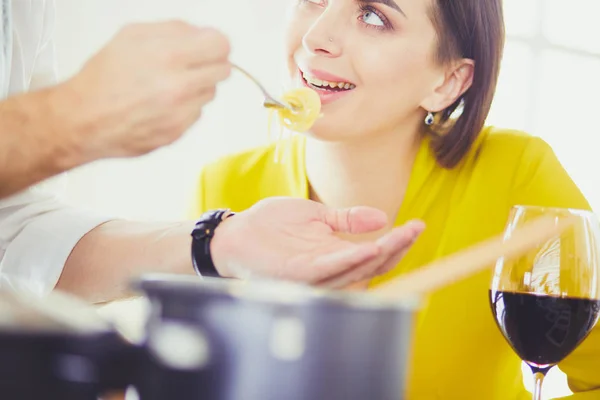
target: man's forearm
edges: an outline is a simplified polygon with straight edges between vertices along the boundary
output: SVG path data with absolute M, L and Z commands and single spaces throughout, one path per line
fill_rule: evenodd
M 191 257 L 191 234 L 195 222 L 171 223 L 145 223 L 122 221 L 112 221 L 98 227 L 82 238 L 69 257 L 56 288 L 71 293 L 94 303 L 101 303 L 118 299 L 131 295 L 129 284 L 131 280 L 147 272 L 170 273 L 194 273 Z
M 52 176 L 89 161 L 85 159 L 85 154 L 79 151 L 78 146 L 74 141 L 76 137 L 73 132 L 69 132 L 72 128 L 67 121 L 61 120 L 59 115 L 56 111 L 61 107 L 70 107 L 62 101 L 61 87 L 57 87 L 15 96 L 0 102 L 0 198 L 5 197 Z M 68 111 L 76 116 L 77 109 L 73 108 Z

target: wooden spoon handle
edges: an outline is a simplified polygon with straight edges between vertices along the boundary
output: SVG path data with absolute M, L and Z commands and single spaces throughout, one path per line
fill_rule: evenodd
M 542 243 L 560 235 L 565 229 L 573 224 L 576 219 L 572 217 L 555 217 L 543 216 L 532 221 L 515 230 L 508 239 L 504 239 L 504 234 L 492 238 L 433 262 L 416 270 L 412 271 L 376 288 L 372 293 L 376 295 L 384 296 L 392 299 L 419 296 L 437 290 L 488 268 L 501 257 L 511 258 L 519 256 Z

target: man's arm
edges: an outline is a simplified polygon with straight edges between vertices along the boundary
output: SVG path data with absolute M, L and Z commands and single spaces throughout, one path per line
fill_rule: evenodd
M 191 256 L 191 233 L 194 227 L 194 222 L 166 223 L 134 222 L 130 221 L 114 220 L 98 226 L 81 239 L 68 257 L 56 288 L 76 295 L 93 303 L 103 303 L 132 295 L 129 286 L 132 280 L 145 273 L 195 274 Z
M 95 303 L 102 303 L 131 295 L 128 286 L 131 280 L 145 273 L 196 274 L 192 264 L 191 247 L 193 222 L 167 223 L 149 223 L 118 220 L 61 204 L 54 196 L 40 191 L 30 190 L 0 201 L 0 287 L 9 286 L 43 295 L 56 287 Z M 344 210 L 335 210 L 307 200 L 282 198 L 264 200 L 247 210 L 229 218 L 218 227 L 210 245 L 213 260 L 220 276 L 240 278 L 267 277 L 331 286 L 333 277 L 337 288 L 365 279 L 393 267 L 423 229 L 422 224 L 412 223 L 391 232 L 377 241 L 358 244 L 340 239 L 335 232 L 360 233 L 380 230 L 388 220 L 381 211 L 361 207 Z
M 58 121 L 54 111 L 54 107 L 61 107 L 57 87 L 15 96 L 0 102 L 0 199 L 22 190 L 31 185 L 89 161 L 86 154 L 80 150 L 76 142 L 63 133 L 68 129 L 67 125 Z
M 336 233 L 343 232 L 358 234 L 380 230 L 388 221 L 383 212 L 363 207 L 341 210 L 330 209 L 319 203 L 300 199 L 276 198 L 261 201 L 249 209 L 228 219 L 217 228 L 210 246 L 215 267 L 221 276 L 246 279 L 267 277 L 339 288 L 370 278 L 375 274 L 384 273 L 394 267 L 424 228 L 421 222 L 413 222 L 392 231 L 375 242 L 357 243 L 340 239 Z M 107 302 L 129 294 L 128 285 L 133 279 L 146 272 L 194 274 L 191 256 L 191 232 L 195 223 L 189 222 L 165 224 L 112 221 L 101 225 L 82 238 L 68 258 L 57 288 L 77 295 L 93 302 Z
M 230 72 L 228 39 L 216 30 L 195 27 L 182 22 L 133 24 L 120 31 L 112 41 L 90 60 L 76 76 L 57 86 L 39 91 L 15 96 L 0 103 L 0 197 L 7 196 L 41 180 L 79 165 L 102 158 L 139 156 L 175 141 L 200 117 L 202 107 L 214 98 L 217 83 L 227 78 Z
M 70 207 L 60 202 L 54 194 L 33 188 L 0 201 L 0 288 L 6 286 L 44 295 L 56 287 L 92 302 L 100 303 L 129 295 L 128 285 L 131 279 L 147 272 L 195 274 L 191 259 L 191 233 L 194 223 L 149 223 L 117 220 L 109 216 L 95 214 L 87 210 Z
M 60 203 L 54 195 L 37 188 L 21 192 L 16 195 L 0 200 L 0 288 L 7 286 L 33 292 L 42 295 L 47 293 L 54 288 L 62 272 L 64 264 L 74 248 L 82 237 L 100 225 L 110 220 L 110 217 L 95 214 L 88 211 L 72 208 Z
M 75 160 L 65 163 L 57 146 L 66 144 L 56 136 L 61 131 L 53 125 L 50 111 L 50 91 L 36 93 L 32 95 L 14 97 L 30 91 L 36 91 L 55 86 L 58 82 L 57 77 L 55 51 L 53 39 L 55 8 L 53 0 L 32 3 L 26 2 L 11 2 L 11 17 L 5 20 L 12 32 L 13 54 L 5 76 L 9 100 L 0 102 L 0 198 L 60 172 L 76 164 Z M 2 40 L 11 40 L 9 35 Z

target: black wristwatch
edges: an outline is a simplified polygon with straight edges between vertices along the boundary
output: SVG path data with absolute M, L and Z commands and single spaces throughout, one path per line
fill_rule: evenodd
M 197 222 L 194 229 L 191 234 L 192 238 L 192 259 L 194 268 L 198 275 L 205 277 L 221 277 L 215 267 L 210 251 L 210 243 L 214 235 L 215 230 L 221 222 L 235 214 L 228 209 L 220 209 L 205 212 Z

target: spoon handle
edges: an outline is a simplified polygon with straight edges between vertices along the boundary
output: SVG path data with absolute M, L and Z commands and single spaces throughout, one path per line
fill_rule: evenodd
M 248 78 L 255 83 L 255 84 L 262 92 L 265 98 L 264 106 L 268 108 L 285 108 L 290 109 L 290 107 L 282 102 L 277 100 L 272 96 L 268 92 L 264 86 L 252 75 L 244 69 L 237 65 L 232 63 L 232 67 L 240 72 Z

